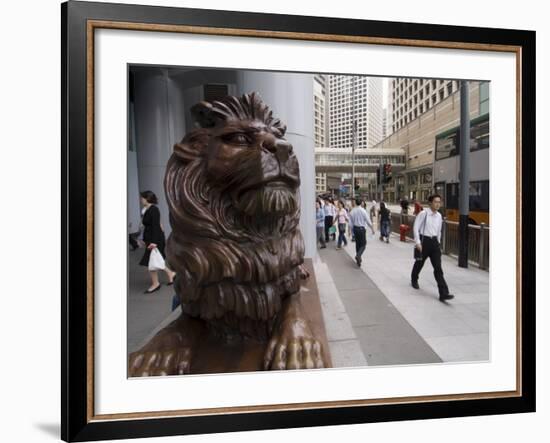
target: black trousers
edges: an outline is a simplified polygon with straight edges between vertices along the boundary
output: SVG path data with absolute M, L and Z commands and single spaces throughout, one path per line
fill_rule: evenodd
M 364 250 L 365 252 L 367 242 L 366 237 L 366 229 L 363 227 L 358 227 L 354 226 L 353 228 L 353 232 L 355 240 L 356 251 L 356 255 L 360 260 Z
M 449 294 L 449 290 L 444 277 L 441 265 L 441 252 L 440 245 L 436 238 L 426 237 L 421 236 L 422 252 L 421 257 L 415 260 L 411 275 L 411 279 L 414 283 L 418 281 L 420 271 L 423 267 L 425 261 L 429 257 L 434 270 L 434 276 L 437 283 L 440 296 L 445 296 Z
M 329 228 L 332 226 L 333 222 L 333 216 L 325 216 L 325 241 L 328 242 L 329 242 Z

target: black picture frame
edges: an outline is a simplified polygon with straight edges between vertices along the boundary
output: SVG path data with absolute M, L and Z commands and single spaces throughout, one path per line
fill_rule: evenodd
M 116 4 L 69 1 L 61 5 L 62 97 L 62 177 L 62 295 L 62 394 L 62 439 L 66 441 L 83 441 L 239 431 L 453 417 L 530 412 L 535 411 L 535 176 L 533 167 L 535 160 L 535 32 L 530 31 L 314 17 Z M 521 221 L 518 239 L 521 283 L 518 324 L 521 325 L 518 342 L 521 390 L 513 395 L 465 400 L 449 399 L 425 402 L 311 408 L 292 410 L 239 412 L 240 413 L 109 420 L 94 420 L 90 395 L 90 337 L 93 332 L 88 294 L 93 283 L 93 251 L 90 246 L 93 236 L 93 214 L 90 210 L 89 190 L 93 183 L 93 168 L 88 159 L 90 108 L 88 82 L 90 74 L 87 63 L 90 20 L 172 26 L 187 26 L 301 34 L 361 37 L 413 44 L 435 42 L 441 47 L 452 47 L 455 43 L 483 45 L 502 45 L 514 47 L 519 57 L 518 72 L 521 82 L 518 94 L 521 113 L 518 119 L 520 163 Z

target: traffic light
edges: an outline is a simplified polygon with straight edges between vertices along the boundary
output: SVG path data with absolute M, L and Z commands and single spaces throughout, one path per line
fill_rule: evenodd
M 378 167 L 376 171 L 376 181 L 377 185 L 380 185 L 380 168 Z
M 356 177 L 354 180 L 354 190 L 357 191 L 360 189 L 360 184 L 359 186 L 358 180 Z
M 389 182 L 392 178 L 392 165 L 390 164 L 384 164 L 383 167 L 383 183 L 389 183 Z

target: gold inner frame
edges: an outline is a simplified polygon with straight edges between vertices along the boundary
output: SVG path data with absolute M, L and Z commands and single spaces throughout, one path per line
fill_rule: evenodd
M 516 60 L 516 233 L 522 233 L 522 171 L 521 154 L 522 136 L 521 132 L 522 112 L 521 100 L 522 82 L 522 46 L 389 38 L 339 35 L 206 27 L 123 22 L 115 21 L 87 20 L 87 236 L 87 422 L 116 420 L 229 414 L 296 410 L 415 403 L 520 397 L 522 393 L 522 320 L 521 265 L 522 248 L 521 235 L 516 236 L 516 391 L 509 391 L 385 398 L 379 399 L 334 401 L 213 408 L 108 414 L 95 415 L 94 410 L 94 30 L 101 28 L 110 29 L 232 36 L 354 43 L 362 44 L 385 45 L 505 52 L 515 53 Z

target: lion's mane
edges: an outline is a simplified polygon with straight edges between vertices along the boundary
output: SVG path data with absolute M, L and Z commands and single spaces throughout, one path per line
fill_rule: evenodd
M 240 175 L 249 173 L 250 169 L 246 157 L 232 172 L 230 177 L 214 179 L 206 173 L 206 150 L 211 140 L 212 115 L 220 119 L 260 120 L 283 135 L 286 127 L 273 117 L 271 112 L 255 93 L 237 98 L 232 96 L 210 104 L 210 111 L 207 116 L 195 111 L 195 116 L 201 126 L 187 134 L 181 142 L 175 145 L 173 153 L 168 163 L 165 179 L 165 189 L 169 207 L 172 232 L 167 242 L 168 265 L 177 272 L 175 288 L 184 312 L 193 317 L 203 319 L 212 330 L 226 337 L 243 336 L 264 340 L 270 336 L 283 300 L 300 289 L 299 265 L 303 263 L 304 245 L 298 226 L 300 214 L 298 189 L 292 212 L 284 215 L 249 216 L 236 209 L 227 192 L 222 192 L 230 182 L 239 183 Z

